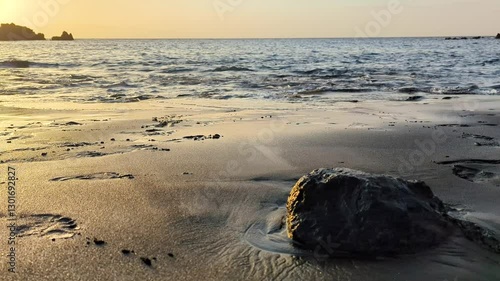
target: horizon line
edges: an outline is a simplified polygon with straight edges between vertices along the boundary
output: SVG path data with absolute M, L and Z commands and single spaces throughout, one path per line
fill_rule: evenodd
M 83 37 L 75 38 L 75 40 L 277 40 L 284 39 L 282 40 L 297 39 L 386 39 L 409 38 L 445 38 L 449 37 L 453 38 L 468 37 L 475 37 L 494 38 L 496 35 L 436 35 L 432 36 L 391 36 L 369 37 L 129 37 L 131 38 L 123 37 Z

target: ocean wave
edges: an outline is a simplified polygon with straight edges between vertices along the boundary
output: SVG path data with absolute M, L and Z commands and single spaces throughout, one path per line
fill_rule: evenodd
M 472 85 L 474 86 L 464 87 L 442 87 L 444 88 L 435 87 L 427 91 L 431 94 L 450 95 L 495 95 L 499 94 L 499 92 L 500 88 L 494 86 L 490 87 L 483 87 L 481 88 L 476 85 Z
M 347 69 L 339 69 L 331 68 L 333 69 L 314 68 L 316 69 L 304 70 L 296 70 L 292 72 L 294 73 L 303 76 L 308 76 L 318 78 L 328 79 L 344 77 L 350 77 L 354 74 L 351 70 Z
M 320 87 L 318 88 L 310 89 L 306 90 L 302 90 L 297 92 L 298 95 L 315 95 L 322 94 L 330 92 L 335 92 L 335 89 L 333 89 L 329 87 Z
M 121 81 L 121 82 L 108 85 L 105 85 L 101 87 L 104 88 L 111 89 L 116 88 L 135 88 L 138 86 L 131 84 L 130 84 L 126 81 Z
M 375 91 L 378 89 L 370 88 L 333 88 L 329 91 L 334 92 L 350 93 L 354 93 L 371 92 Z
M 306 70 L 297 70 L 293 71 L 294 73 L 304 75 L 311 75 L 320 73 L 324 71 L 324 69 L 318 68 L 314 68 L 316 69 Z
M 33 67 L 48 68 L 56 68 L 62 66 L 58 63 L 38 63 L 34 62 L 29 65 Z M 69 66 L 71 65 L 66 65 Z
M 116 94 L 111 94 L 113 95 L 98 96 L 94 96 L 86 100 L 88 102 L 112 103 L 129 103 L 138 102 L 146 100 L 157 99 L 165 99 L 165 97 L 158 95 L 154 95 L 140 94 L 136 95 Z
M 398 88 L 398 92 L 403 93 L 408 93 L 408 94 L 420 92 L 424 92 L 426 91 L 425 89 L 421 89 L 417 87 L 409 86 L 405 86 L 407 87 L 402 87 Z
M 486 64 L 494 64 L 500 62 L 500 58 L 495 58 L 493 59 L 487 60 L 482 63 Z
M 6 61 L 0 62 L 0 67 L 9 68 L 29 68 L 32 63 L 28 61 L 18 60 L 10 60 Z
M 98 77 L 96 77 L 89 75 L 85 75 L 71 74 L 68 78 L 71 80 L 77 80 L 79 82 L 93 81 Z
M 163 69 L 162 68 L 161 73 L 170 74 L 180 73 L 189 72 L 195 71 L 195 69 L 189 68 L 179 67 L 175 67 L 173 68 Z
M 298 90 L 292 94 L 295 96 L 296 95 L 300 96 L 317 95 L 325 94 L 330 93 L 369 93 L 374 92 L 378 90 L 377 88 L 365 87 L 357 87 L 329 86 L 318 86 L 320 87 L 305 89 Z
M 481 89 L 480 92 L 480 94 L 489 95 L 498 95 L 499 93 L 500 92 L 496 89 Z
M 13 60 L 8 60 L 1 62 L 0 63 L 0 68 L 26 68 L 35 67 L 46 68 L 59 67 L 59 64 L 45 63 L 39 63 L 30 61 L 20 60 L 15 59 Z
M 220 66 L 222 67 L 218 67 L 210 71 L 215 72 L 250 72 L 255 70 L 250 69 L 250 68 L 234 66 Z

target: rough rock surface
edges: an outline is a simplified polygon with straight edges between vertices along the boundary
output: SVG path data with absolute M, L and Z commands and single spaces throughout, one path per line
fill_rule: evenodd
M 498 39 L 500 39 L 500 33 L 498 33 L 495 38 Z
M 304 248 L 314 250 L 328 247 L 327 252 L 334 256 L 338 253 L 345 253 L 365 255 L 386 255 L 411 253 L 440 244 L 449 236 L 452 223 L 447 219 L 445 206 L 423 181 L 408 181 L 384 175 L 375 175 L 344 168 L 316 170 L 301 178 L 293 188 L 287 202 L 287 228 L 288 236 Z

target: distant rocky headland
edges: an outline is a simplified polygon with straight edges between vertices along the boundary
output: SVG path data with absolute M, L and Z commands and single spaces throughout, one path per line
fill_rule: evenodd
M 484 38 L 486 38 L 481 36 L 477 36 L 475 37 L 446 37 L 445 40 L 467 40 L 471 39 L 475 40 Z
M 477 36 L 473 37 L 446 37 L 445 40 L 470 40 L 470 39 L 474 40 L 486 38 L 490 38 L 491 37 L 480 36 Z M 493 38 L 500 39 L 500 33 L 499 33 Z
M 11 41 L 34 40 L 46 40 L 44 33 L 36 33 L 31 29 L 27 27 L 21 26 L 12 23 L 10 24 L 0 24 L 0 41 Z M 64 31 L 61 36 L 52 37 L 52 40 L 74 40 L 73 35 Z
M 52 40 L 56 40 L 60 41 L 69 40 L 69 41 L 74 40 L 73 36 L 70 32 L 69 34 L 65 31 L 64 31 L 61 36 L 56 36 L 52 37 Z
M 25 27 L 16 25 L 12 23 L 13 24 L 0 24 L 0 41 L 9 41 L 32 40 L 45 40 L 44 34 L 40 33 L 36 34 L 32 29 Z

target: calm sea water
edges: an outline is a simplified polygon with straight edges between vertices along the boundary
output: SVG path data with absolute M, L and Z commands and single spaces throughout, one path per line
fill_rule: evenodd
M 0 95 L 34 95 L 55 97 L 66 100 L 85 102 L 135 102 L 146 99 L 158 99 L 184 97 L 222 99 L 240 98 L 281 99 L 297 102 L 314 100 L 327 102 L 339 100 L 362 99 L 403 99 L 410 94 L 427 95 L 467 94 L 486 95 L 498 95 L 500 91 L 500 40 L 489 38 L 473 40 L 446 41 L 442 38 L 403 38 L 397 39 L 313 39 L 267 40 L 79 40 L 72 42 L 0 42 Z

